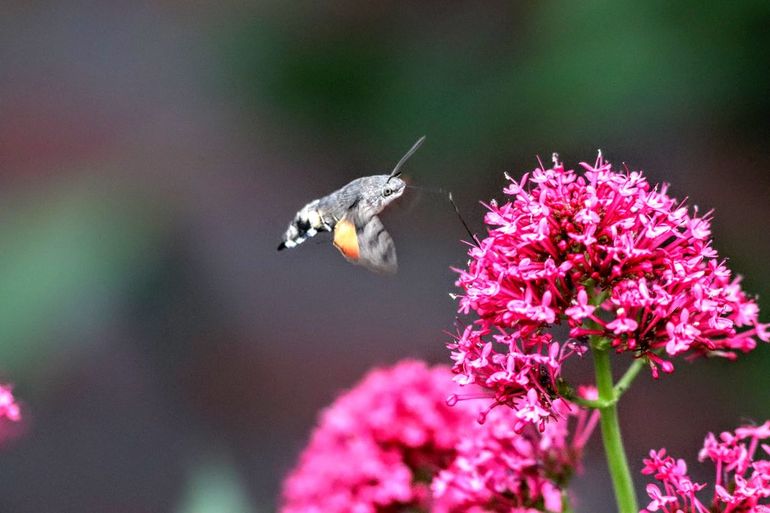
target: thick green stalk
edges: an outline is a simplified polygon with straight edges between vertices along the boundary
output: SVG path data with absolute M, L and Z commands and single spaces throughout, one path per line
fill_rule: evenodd
M 621 436 L 611 368 L 609 350 L 605 348 L 599 348 L 600 344 L 593 344 L 593 350 L 597 388 L 599 395 L 599 401 L 607 406 L 600 407 L 602 436 L 609 469 L 612 480 L 619 513 L 638 513 L 637 499 Z

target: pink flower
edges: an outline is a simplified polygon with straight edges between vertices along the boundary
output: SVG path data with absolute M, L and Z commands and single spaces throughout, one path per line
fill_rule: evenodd
M 421 362 L 404 361 L 391 368 L 374 370 L 321 414 L 319 423 L 297 466 L 284 481 L 281 513 L 382 513 L 405 511 L 430 513 L 505 512 L 561 511 L 563 490 L 570 476 L 579 469 L 583 449 L 598 421 L 598 412 L 589 412 L 560 400 L 560 421 L 544 424 L 542 432 L 529 424 L 515 430 L 519 419 L 513 409 L 501 408 L 486 412 L 487 423 L 477 422 L 477 402 L 457 400 L 458 387 L 452 383 L 450 369 L 443 366 L 429 368 Z
M 542 166 L 504 188 L 508 202 L 490 202 L 485 219 L 489 235 L 470 249 L 467 269 L 458 270 L 459 313 L 474 312 L 477 318 L 450 344 L 458 383 L 476 383 L 493 390 L 496 404 L 505 404 L 515 409 L 535 407 L 528 392 L 535 389 L 539 408 L 551 411 L 561 388 L 561 367 L 571 355 L 585 351 L 573 343 L 557 343 L 549 332 L 554 325 L 566 323 L 572 341 L 587 341 L 591 335 L 609 340 L 617 352 L 628 352 L 635 358 L 646 358 L 654 376 L 675 369 L 671 359 L 676 356 L 716 355 L 730 358 L 754 348 L 758 340 L 770 341 L 768 326 L 759 322 L 757 303 L 743 292 L 739 283 L 713 249 L 710 237 L 710 213 L 703 215 L 667 195 L 667 185 L 652 186 L 640 172 L 616 171 L 600 155 L 594 165 L 582 163 L 583 173 L 577 173 L 556 162 L 550 170 Z
M 566 316 L 575 321 L 581 321 L 586 318 L 590 318 L 596 309 L 595 306 L 588 304 L 588 296 L 585 289 L 581 288 L 577 294 L 577 300 L 573 306 L 566 308 L 565 313 Z
M 11 387 L 7 385 L 0 385 L 0 419 L 6 418 L 10 421 L 17 422 L 21 420 L 21 413 L 20 408 L 13 395 L 12 394 Z
M 663 508 L 665 509 L 667 504 L 674 503 L 676 502 L 676 497 L 672 496 L 663 495 L 658 487 L 653 484 L 648 484 L 646 488 L 648 494 L 652 500 L 646 509 L 653 512 Z
M 517 423 L 517 429 L 521 429 L 526 421 L 539 424 L 541 428 L 547 419 L 553 415 L 562 399 L 558 396 L 557 387 L 560 381 L 562 361 L 582 348 L 569 344 L 561 345 L 553 341 L 551 334 L 533 334 L 526 340 L 509 335 L 501 334 L 490 335 L 491 329 L 476 329 L 469 325 L 448 347 L 453 350 L 451 355 L 454 362 L 455 381 L 462 385 L 475 383 L 493 391 L 493 401 L 488 409 L 505 404 L 518 412 L 518 417 L 522 422 Z M 508 347 L 506 352 L 495 351 L 495 347 Z
M 652 500 L 643 512 L 662 511 L 666 513 L 704 513 L 708 512 L 765 513 L 770 510 L 770 460 L 757 458 L 758 441 L 770 438 L 770 420 L 759 426 L 742 426 L 734 432 L 722 432 L 718 439 L 710 432 L 699 455 L 699 461 L 711 460 L 715 465 L 714 491 L 710 506 L 706 506 L 696 495 L 707 484 L 692 482 L 688 476 L 685 462 L 666 455 L 665 450 L 651 451 L 649 458 L 644 460 L 643 474 L 651 475 L 665 486 L 665 494 L 654 484 L 648 485 L 647 492 Z M 770 447 L 764 445 L 766 455 L 770 453 Z
M 370 513 L 412 509 L 425 510 L 430 500 L 430 480 L 453 459 L 460 435 L 476 424 L 476 411 L 471 409 L 469 400 L 451 407 L 447 403 L 447 396 L 457 391 L 448 368 L 439 366 L 430 369 L 422 362 L 404 361 L 391 368 L 373 370 L 352 389 L 339 397 L 332 406 L 324 411 L 307 447 L 302 453 L 299 463 L 284 482 L 282 513 L 346 513 L 351 512 Z
M 588 414 L 573 407 L 556 421 L 546 424 L 542 433 L 531 425 L 520 431 L 512 428 L 517 421 L 515 412 L 507 408 L 498 408 L 489 413 L 485 424 L 475 424 L 458 444 L 455 458 L 446 468 L 438 473 L 432 484 L 435 501 L 431 509 L 432 513 L 464 513 L 470 511 L 490 513 L 505 513 L 523 511 L 539 511 L 562 512 L 562 494 L 571 474 L 578 470 L 583 448 L 596 423 L 598 411 Z
M 19 430 L 11 426 L 11 423 L 18 423 L 22 420 L 21 410 L 12 393 L 12 389 L 10 385 L 0 385 L 0 443 L 19 435 Z

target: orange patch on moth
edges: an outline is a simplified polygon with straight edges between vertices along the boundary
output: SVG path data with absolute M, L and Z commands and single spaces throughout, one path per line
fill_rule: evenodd
M 342 220 L 337 223 L 334 230 L 334 236 L 333 243 L 337 248 L 347 259 L 354 260 L 358 260 L 360 254 L 356 229 L 353 223 L 346 220 Z

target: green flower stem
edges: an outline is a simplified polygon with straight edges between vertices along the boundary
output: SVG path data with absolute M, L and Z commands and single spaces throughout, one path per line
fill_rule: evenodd
M 629 387 L 644 366 L 647 362 L 646 358 L 639 358 L 634 360 L 634 361 L 614 387 L 614 399 L 616 403 L 622 395 Z
M 616 403 L 617 399 L 612 376 L 609 349 L 599 347 L 603 344 L 595 343 L 593 349 L 597 389 L 599 394 L 599 402 L 606 405 L 599 408 L 601 417 L 600 423 L 607 461 L 612 480 L 619 513 L 638 513 L 637 501 L 628 463 L 621 437 Z M 622 384 L 625 390 L 638 372 L 642 363 L 637 370 L 633 365 L 619 382 L 618 387 Z
M 645 365 L 646 359 L 636 359 L 633 363 L 622 377 L 613 388 L 613 395 L 611 399 L 603 399 L 591 400 L 578 397 L 569 397 L 570 401 L 586 408 L 597 409 L 605 408 L 616 404 L 625 391 L 629 388 L 631 384 Z

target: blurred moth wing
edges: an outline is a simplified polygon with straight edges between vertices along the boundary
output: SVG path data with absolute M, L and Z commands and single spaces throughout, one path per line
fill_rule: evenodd
M 342 220 L 336 224 L 334 232 L 334 245 L 349 262 L 360 265 L 372 271 L 387 274 L 394 274 L 398 267 L 395 245 L 391 236 L 385 229 L 379 217 L 375 215 L 366 222 L 358 225 L 347 219 Z

